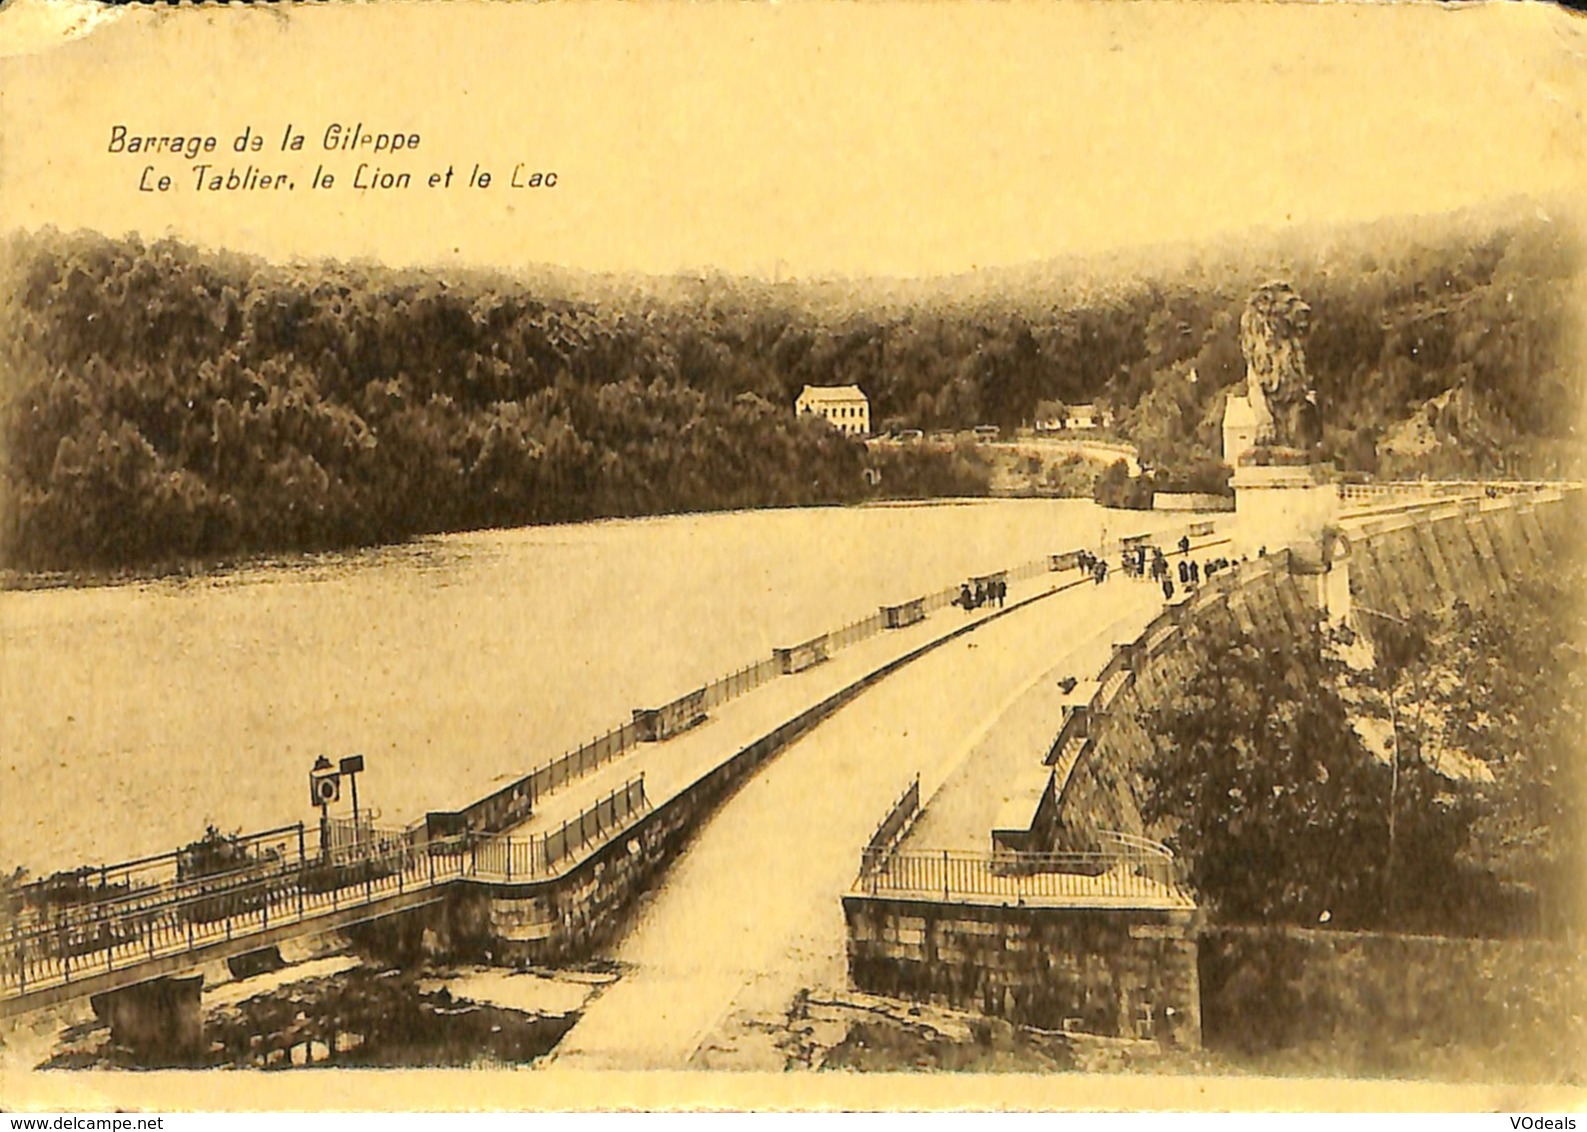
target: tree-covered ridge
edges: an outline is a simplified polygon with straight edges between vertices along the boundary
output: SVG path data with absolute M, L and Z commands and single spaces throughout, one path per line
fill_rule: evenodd
M 865 449 L 790 411 L 802 384 L 860 384 L 879 427 L 951 428 L 1028 422 L 1039 401 L 1106 401 L 1164 483 L 1210 483 L 1225 389 L 1243 377 L 1237 320 L 1252 287 L 1281 274 L 1315 310 L 1308 356 L 1325 408 L 1325 446 L 1347 466 L 1398 472 L 1547 472 L 1570 435 L 1578 404 L 1565 341 L 1578 257 L 1565 227 L 1531 214 L 1499 224 L 1372 232 L 1331 243 L 1201 255 L 1150 271 L 1064 266 L 908 283 L 779 283 L 723 277 L 630 279 L 438 269 L 424 272 L 346 263 L 282 265 L 178 243 L 47 231 L 9 239 L 0 280 L 0 565 L 34 568 L 108 566 L 386 541 L 443 530 L 685 510 L 852 501 L 873 493 L 861 469 L 880 469 L 883 495 L 983 493 L 988 473 L 971 452 Z
M 1311 259 L 1292 253 L 1272 274 L 1289 282 L 1312 309 L 1306 357 L 1322 409 L 1325 453 L 1346 470 L 1374 471 L 1391 476 L 1552 476 L 1576 471 L 1575 431 L 1581 405 L 1577 372 L 1582 287 L 1580 251 L 1571 227 L 1525 215 L 1510 225 L 1440 243 L 1343 246 Z M 1113 382 L 1109 393 L 1120 412 L 1120 428 L 1138 442 L 1145 462 L 1175 468 L 1217 452 L 1224 391 L 1244 379 L 1239 339 L 1239 310 L 1259 278 L 1240 272 L 1189 301 L 1170 292 L 1147 324 L 1145 356 Z
M 203 254 L 178 242 L 45 234 L 12 240 L 5 323 L 0 562 L 26 568 L 103 567 L 276 550 L 359 545 L 446 530 L 664 512 L 853 501 L 870 493 L 861 468 L 880 469 L 882 490 L 897 496 L 983 492 L 986 473 L 972 453 L 923 451 L 866 456 L 864 447 L 762 395 L 754 353 L 705 332 L 716 316 L 704 308 L 695 327 L 657 310 L 537 297 L 484 276 L 446 279 L 354 266 L 279 267 L 237 256 Z

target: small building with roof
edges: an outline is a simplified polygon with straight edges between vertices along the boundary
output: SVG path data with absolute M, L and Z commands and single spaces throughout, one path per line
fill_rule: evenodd
M 801 416 L 808 414 L 818 415 L 847 435 L 865 436 L 870 433 L 869 399 L 857 385 L 831 386 L 819 386 L 805 385 L 796 401 L 795 410 Z

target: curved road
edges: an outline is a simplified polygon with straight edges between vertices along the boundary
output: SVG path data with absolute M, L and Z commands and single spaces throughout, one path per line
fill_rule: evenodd
M 1051 454 L 1053 450 L 1075 452 L 1090 458 L 1110 464 L 1122 458 L 1131 477 L 1139 475 L 1141 470 L 1136 449 L 1130 445 L 1080 439 L 1032 438 L 1022 438 L 997 442 L 992 446 L 1012 450 L 1020 454 Z
M 1009 615 L 936 650 L 883 681 L 783 752 L 714 814 L 640 907 L 626 936 L 612 952 L 624 975 L 596 999 L 547 1064 L 592 1069 L 719 1067 L 782 1069 L 782 1061 L 760 1021 L 777 1022 L 801 987 L 842 987 L 846 981 L 845 926 L 839 897 L 853 881 L 861 851 L 883 813 L 918 771 L 926 799 L 948 778 L 1015 699 L 1041 679 L 1092 675 L 1114 642 L 1134 635 L 1161 607 L 1157 587 L 1117 576 L 1102 586 L 1081 585 Z

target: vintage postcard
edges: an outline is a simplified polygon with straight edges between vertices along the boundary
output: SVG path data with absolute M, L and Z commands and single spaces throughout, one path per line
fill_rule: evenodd
M 1587 1022 L 1582 625 L 1587 22 L 1546 4 L 571 3 L 99 6 L 12 0 L 0 22 L 0 1104 L 30 1110 L 526 1110 L 555 1108 L 1568 1109 L 1582 1105 Z

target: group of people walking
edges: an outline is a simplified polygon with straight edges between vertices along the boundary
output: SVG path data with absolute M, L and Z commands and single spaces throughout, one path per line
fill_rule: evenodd
M 1187 533 L 1178 540 L 1177 546 L 1181 559 L 1177 563 L 1177 587 L 1167 555 L 1161 547 L 1144 543 L 1124 546 L 1120 563 L 1127 576 L 1140 579 L 1149 578 L 1161 585 L 1165 600 L 1172 600 L 1176 590 L 1192 588 L 1233 564 L 1229 558 L 1221 557 L 1200 563 L 1190 558 L 1191 541 Z M 1008 585 L 1004 577 L 991 577 L 962 583 L 959 595 L 954 603 L 969 612 L 987 606 L 1004 607 Z M 1107 580 L 1110 566 L 1102 555 L 1079 549 L 1075 554 L 1076 567 L 1099 585 Z
M 969 582 L 963 583 L 956 603 L 969 612 L 990 605 L 999 608 L 1003 607 L 1006 601 L 1007 587 L 1006 579 L 999 577 L 975 580 L 973 590 Z
M 1204 564 L 1188 558 L 1181 559 L 1177 564 L 1178 582 L 1181 588 L 1191 588 L 1200 584 L 1204 579 L 1209 580 L 1219 572 L 1233 564 L 1226 556 L 1207 560 Z M 1158 569 L 1158 563 L 1154 562 L 1153 575 L 1154 580 L 1159 580 L 1163 588 L 1165 600 L 1171 600 L 1175 592 L 1175 584 L 1164 561 Z
M 1100 584 L 1106 580 L 1109 568 L 1106 561 L 1101 556 L 1093 555 L 1086 550 L 1077 551 L 1077 566 L 1084 573 L 1088 573 L 1096 584 Z
M 1126 575 L 1133 578 L 1148 579 L 1161 585 L 1165 600 L 1171 600 L 1178 589 L 1192 588 L 1233 564 L 1226 556 L 1199 562 L 1189 557 L 1191 543 L 1188 535 L 1184 535 L 1176 542 L 1181 559 L 1171 567 L 1167 553 L 1160 547 L 1144 543 L 1124 546 L 1121 556 L 1121 565 Z M 1107 564 L 1101 557 L 1081 550 L 1077 555 L 1077 564 L 1082 571 L 1089 573 L 1098 584 L 1107 577 Z

